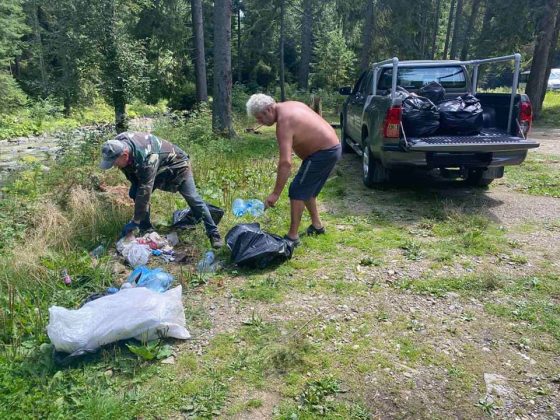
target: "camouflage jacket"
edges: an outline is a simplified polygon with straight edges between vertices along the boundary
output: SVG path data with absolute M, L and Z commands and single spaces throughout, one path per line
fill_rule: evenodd
M 134 221 L 139 222 L 143 220 L 148 212 L 151 195 L 154 189 L 160 189 L 165 191 L 176 192 L 185 178 L 186 174 L 190 167 L 188 155 L 178 147 L 149 133 L 125 132 L 118 135 L 116 139 L 122 141 L 128 145 L 131 151 L 129 165 L 121 169 L 124 174 L 137 190 L 135 201 Z

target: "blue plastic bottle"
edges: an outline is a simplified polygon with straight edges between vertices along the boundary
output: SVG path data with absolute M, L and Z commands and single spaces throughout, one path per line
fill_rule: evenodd
M 215 255 L 213 251 L 207 251 L 204 256 L 204 258 L 199 261 L 197 265 L 197 271 L 200 272 L 209 272 L 214 271 L 213 266 L 213 264 L 215 260 Z
M 233 201 L 232 207 L 232 211 L 234 215 L 234 216 L 239 217 L 243 216 L 246 212 L 246 204 L 244 200 L 239 198 L 238 198 Z
M 256 217 L 261 216 L 264 212 L 264 203 L 261 201 L 257 199 L 248 199 L 250 200 L 246 200 L 246 202 L 247 212 L 251 214 L 252 216 Z

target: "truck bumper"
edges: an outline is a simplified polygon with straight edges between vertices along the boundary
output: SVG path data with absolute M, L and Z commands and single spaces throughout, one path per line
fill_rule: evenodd
M 437 152 L 403 151 L 385 150 L 382 154 L 381 159 L 385 167 L 389 168 L 402 167 L 406 166 L 419 168 L 424 167 L 429 169 L 434 168 L 474 167 L 485 168 L 497 167 L 521 164 L 525 159 L 527 155 L 527 150 L 517 151 L 503 151 L 491 153 L 457 152 Z

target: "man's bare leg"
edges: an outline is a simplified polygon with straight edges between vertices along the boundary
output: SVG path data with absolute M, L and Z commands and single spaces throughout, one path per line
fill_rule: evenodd
M 291 222 L 290 229 L 288 233 L 288 237 L 292 239 L 297 239 L 299 236 L 298 231 L 302 216 L 305 205 L 304 201 L 291 199 L 290 201 L 291 209 Z
M 306 201 L 305 202 L 305 206 L 307 209 L 309 213 L 311 218 L 312 224 L 316 229 L 321 229 L 322 227 L 322 223 L 320 219 L 319 214 L 317 207 L 316 197 L 313 197 Z

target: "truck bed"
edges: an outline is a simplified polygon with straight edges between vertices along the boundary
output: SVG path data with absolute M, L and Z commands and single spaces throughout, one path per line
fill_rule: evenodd
M 434 152 L 491 152 L 521 150 L 526 150 L 538 147 L 540 144 L 532 140 L 509 135 L 505 132 L 494 128 L 485 128 L 479 134 L 473 135 L 440 135 L 425 137 L 411 137 L 407 138 L 408 145 L 407 150 L 413 151 Z

